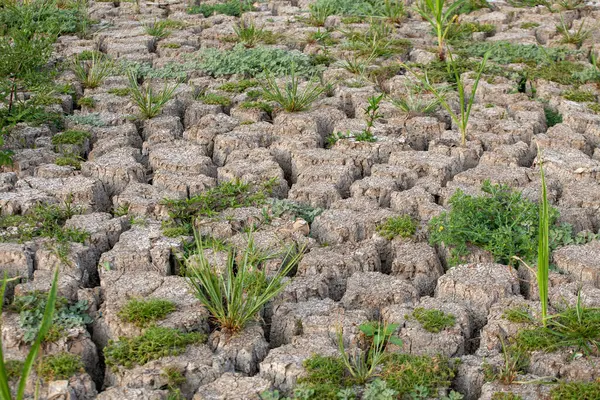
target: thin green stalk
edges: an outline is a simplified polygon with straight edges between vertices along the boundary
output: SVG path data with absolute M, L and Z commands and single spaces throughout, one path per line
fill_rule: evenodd
M 547 319 L 548 297 L 549 253 L 549 210 L 547 194 L 541 149 L 538 148 L 538 155 L 542 187 L 538 239 L 538 255 L 537 278 L 542 315 L 542 323 L 546 327 Z

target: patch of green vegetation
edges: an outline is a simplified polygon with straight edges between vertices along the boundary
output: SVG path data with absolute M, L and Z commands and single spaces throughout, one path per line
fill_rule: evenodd
M 24 364 L 24 362 L 19 360 L 5 360 L 5 366 L 7 378 L 9 382 L 17 381 L 21 376 Z
M 273 111 L 273 107 L 268 103 L 263 101 L 246 101 L 239 104 L 239 107 L 243 109 L 257 109 L 262 111 L 270 115 Z
M 495 32 L 495 26 L 491 24 L 482 24 L 471 22 L 464 22 L 460 23 L 454 23 L 449 25 L 447 36 L 447 40 L 451 43 L 455 44 L 467 41 L 472 41 L 472 34 L 478 32 L 482 32 L 489 36 Z
M 600 380 L 595 382 L 562 382 L 551 390 L 550 395 L 551 400 L 600 400 Z
M 218 89 L 227 92 L 237 93 L 241 93 L 252 87 L 255 87 L 259 85 L 259 81 L 252 79 L 242 79 L 244 80 L 234 81 L 228 82 L 218 87 Z
M 459 190 L 452 196 L 449 202 L 451 210 L 431 219 L 429 225 L 430 243 L 436 245 L 443 244 L 450 249 L 450 265 L 457 265 L 469 253 L 467 245 L 472 244 L 490 252 L 497 262 L 507 265 L 515 265 L 514 255 L 529 263 L 535 263 L 537 256 L 537 245 L 539 205 L 523 198 L 521 193 L 513 190 L 506 185 L 493 185 L 488 180 L 482 185 L 483 196 L 470 196 Z M 557 225 L 558 211 L 551 207 L 549 211 L 550 221 L 550 250 L 573 240 L 572 227 L 567 224 Z
M 105 358 L 107 366 L 114 368 L 121 366 L 129 369 L 137 365 L 143 365 L 150 361 L 163 357 L 170 356 L 174 356 L 182 353 L 188 345 L 205 342 L 207 338 L 205 334 L 194 332 L 185 333 L 173 328 L 158 327 L 154 326 L 147 329 L 143 335 L 131 338 L 122 337 L 117 341 L 110 341 L 104 351 Z
M 70 130 L 57 134 L 53 136 L 51 141 L 53 145 L 62 145 L 66 144 L 79 145 L 83 144 L 91 136 L 89 132 L 76 130 Z
M 558 61 L 539 65 L 535 68 L 529 69 L 529 76 L 532 80 L 537 78 L 555 82 L 565 85 L 571 85 L 579 83 L 580 79 L 577 74 L 582 72 L 586 69 L 582 64 L 569 61 Z M 586 81 L 581 82 L 585 83 Z
M 124 88 L 112 88 L 108 90 L 108 93 L 111 94 L 121 97 L 124 97 L 129 95 L 130 93 L 130 88 L 126 87 L 122 87 Z
M 24 333 L 23 340 L 27 343 L 31 343 L 35 340 L 41 325 L 47 300 L 47 294 L 39 292 L 33 292 L 25 295 L 16 297 L 9 310 L 20 314 L 20 326 Z M 44 339 L 47 342 L 54 342 L 60 338 L 66 330 L 78 327 L 82 327 L 93 322 L 91 318 L 87 313 L 87 301 L 79 301 L 73 304 L 63 297 L 58 297 L 56 301 L 52 325 L 48 333 Z
M 120 310 L 118 313 L 120 319 L 126 322 L 132 323 L 140 328 L 145 328 L 151 323 L 158 320 L 164 319 L 166 315 L 176 310 L 175 304 L 171 300 L 157 299 L 130 299 Z
M 396 3 L 392 1 L 360 0 L 350 2 L 343 0 L 318 0 L 309 7 L 312 13 L 318 12 L 321 16 L 321 19 L 330 15 L 334 15 L 359 18 L 359 22 L 363 22 L 366 17 L 390 17 L 391 6 L 392 6 Z
M 523 63 L 532 66 L 545 63 L 563 61 L 570 57 L 578 54 L 580 52 L 563 48 L 547 48 L 539 45 L 521 44 L 499 41 L 501 42 L 481 42 L 469 43 L 457 50 L 457 54 L 463 55 L 469 57 L 482 57 L 486 52 L 490 51 L 489 60 L 502 65 L 508 64 Z
M 439 389 L 448 388 L 450 385 L 455 373 L 448 360 L 442 357 L 416 356 L 405 354 L 394 353 L 385 358 L 380 377 L 387 382 L 388 386 L 398 392 L 399 398 L 409 395 L 417 385 L 427 389 L 428 393 L 437 393 Z
M 201 14 L 206 18 L 216 14 L 222 14 L 230 16 L 240 17 L 243 12 L 253 10 L 252 2 L 247 0 L 242 1 L 234 0 L 230 0 L 224 3 L 218 3 L 210 4 L 204 3 L 198 6 L 192 6 L 186 11 L 190 14 Z
M 511 392 L 495 392 L 492 396 L 492 400 L 523 400 L 523 398 L 522 397 Z
M 511 322 L 518 323 L 533 323 L 536 321 L 530 313 L 529 308 L 525 306 L 518 306 L 512 308 L 506 309 L 503 313 L 501 317 Z
M 187 379 L 177 367 L 173 366 L 165 366 L 163 369 L 161 374 L 167 379 L 167 385 L 170 390 L 175 390 L 179 387 L 186 383 Z
M 214 93 L 206 93 L 198 97 L 198 99 L 206 104 L 211 105 L 219 105 L 225 107 L 229 107 L 231 104 L 231 100 L 229 97 L 221 95 Z
M 591 104 L 588 104 L 588 109 L 596 114 L 600 114 L 600 103 L 595 103 Z
M 337 357 L 327 357 L 319 355 L 316 355 L 304 361 L 303 365 L 306 371 L 306 376 L 299 378 L 298 383 L 311 390 L 314 395 L 310 398 L 327 400 L 325 399 L 337 400 L 337 393 L 340 389 L 350 385 L 345 374 L 346 368 L 341 358 Z
M 76 170 L 80 170 L 81 168 L 81 162 L 84 161 L 81 157 L 72 156 L 66 155 L 68 156 L 60 156 L 56 158 L 55 163 L 56 165 L 61 166 L 68 166 L 72 167 Z
M 596 97 L 593 93 L 586 91 L 574 89 L 575 90 L 570 90 L 563 94 L 563 97 L 568 100 L 578 102 L 594 102 L 596 101 Z
M 524 22 L 526 23 L 522 23 L 520 26 L 521 29 L 530 29 L 535 28 L 540 26 L 540 24 L 536 22 Z
M 297 203 L 287 199 L 271 199 L 268 201 L 271 213 L 274 217 L 278 218 L 285 214 L 291 214 L 293 218 L 301 218 L 310 224 L 312 223 L 317 216 L 321 214 L 324 210 L 320 208 L 315 208 L 308 205 Z
M 396 217 L 392 217 L 386 220 L 384 223 L 377 226 L 377 232 L 386 239 L 391 240 L 398 236 L 405 238 L 411 237 L 415 234 L 417 227 L 417 222 L 409 215 L 403 215 Z
M 42 377 L 45 381 L 69 379 L 69 378 L 78 373 L 83 371 L 83 364 L 80 356 L 65 352 L 62 353 L 47 355 L 41 358 L 38 365 L 37 370 L 38 375 Z
M 600 308 L 585 308 L 578 303 L 575 307 L 570 307 L 557 314 L 547 319 L 546 326 L 540 326 L 520 331 L 516 339 L 517 344 L 524 349 L 529 351 L 540 350 L 552 352 L 563 348 L 574 348 L 587 354 L 593 353 L 596 354 L 600 351 L 600 331 L 597 326 L 600 326 Z
M 474 11 L 485 8 L 492 9 L 491 4 L 486 0 L 467 0 L 463 2 L 461 7 L 457 10 L 457 14 L 468 14 Z
M 91 108 L 95 106 L 95 101 L 93 97 L 89 96 L 85 97 L 83 97 L 77 100 L 77 105 L 81 107 L 87 107 Z
M 188 199 L 180 200 L 166 199 L 161 202 L 166 206 L 170 217 L 172 221 L 163 227 L 168 228 L 184 227 L 190 235 L 192 234 L 193 220 L 198 217 L 212 217 L 229 208 L 236 208 L 263 205 L 272 192 L 275 181 L 273 180 L 266 182 L 261 187 L 251 190 L 250 184 L 244 183 L 238 180 L 224 182 L 202 193 Z
M 547 127 L 551 127 L 563 122 L 563 118 L 561 113 L 547 106 L 544 109 Z
M 90 113 L 86 114 L 75 114 L 66 116 L 65 118 L 75 124 L 82 125 L 87 125 L 99 127 L 105 126 L 106 124 L 101 118 L 99 113 Z
M 181 44 L 177 43 L 165 43 L 161 44 L 161 47 L 171 49 L 177 49 L 181 48 Z
M 447 328 L 453 327 L 456 322 L 456 318 L 453 314 L 448 314 L 440 310 L 434 309 L 426 309 L 422 307 L 418 307 L 412 312 L 412 317 L 418 321 L 426 331 L 433 333 L 438 333 Z
M 250 78 L 261 76 L 267 71 L 274 75 L 280 76 L 289 75 L 293 66 L 296 73 L 303 76 L 312 76 L 315 72 L 315 68 L 311 62 L 310 57 L 298 51 L 294 50 L 290 51 L 274 48 L 258 46 L 253 48 L 247 48 L 242 45 L 236 45 L 232 50 L 222 50 L 211 48 L 202 51 L 200 56 L 201 60 L 197 67 L 215 77 L 238 74 Z

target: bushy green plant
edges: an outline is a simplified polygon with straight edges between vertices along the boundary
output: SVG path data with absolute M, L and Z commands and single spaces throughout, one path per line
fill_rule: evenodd
M 156 20 L 153 22 L 147 23 L 143 23 L 142 25 L 144 29 L 145 33 L 158 39 L 162 39 L 168 37 L 172 32 L 168 29 L 170 25 L 170 21 L 166 20 L 162 20 L 160 21 Z
M 254 320 L 263 307 L 267 303 L 280 293 L 285 285 L 284 279 L 296 266 L 302 255 L 302 250 L 295 253 L 290 249 L 286 255 L 279 269 L 268 277 L 262 264 L 263 256 L 257 256 L 251 234 L 246 246 L 237 262 L 234 249 L 229 251 L 225 271 L 219 272 L 211 265 L 204 253 L 204 247 L 196 234 L 197 252 L 187 258 L 185 263 L 187 279 L 196 296 L 217 322 L 222 329 L 231 332 L 237 332 L 243 329 L 250 321 Z
M 75 56 L 71 63 L 71 68 L 77 78 L 85 88 L 96 88 L 100 86 L 106 77 L 110 75 L 113 69 L 113 62 L 101 53 L 97 52 L 93 52 L 91 58 L 87 57 L 82 58 L 79 56 Z
M 281 88 L 275 77 L 268 72 L 265 80 L 260 84 L 263 91 L 263 98 L 268 101 L 272 101 L 278 104 L 284 110 L 288 112 L 297 112 L 307 110 L 316 99 L 324 92 L 324 88 L 317 79 L 313 78 L 304 85 L 302 85 L 301 79 L 296 72 L 296 68 L 292 64 L 289 79 Z
M 269 199 L 268 202 L 271 214 L 275 217 L 278 218 L 285 214 L 291 214 L 295 218 L 301 218 L 310 224 L 312 223 L 317 216 L 321 214 L 324 210 L 320 208 L 315 208 L 308 205 L 297 203 L 287 199 Z
M 57 134 L 52 137 L 51 141 L 53 145 L 61 145 L 66 144 L 79 145 L 83 144 L 86 140 L 90 138 L 90 133 L 86 131 L 74 130 L 68 130 Z
M 160 114 L 164 105 L 171 100 L 178 85 L 166 85 L 159 92 L 155 92 L 150 85 L 142 85 L 138 84 L 136 75 L 132 72 L 128 73 L 129 83 L 129 87 L 132 99 L 136 105 L 137 105 L 142 117 L 146 119 L 152 118 Z
M 23 400 L 25 397 L 25 392 L 28 378 L 32 370 L 42 343 L 52 325 L 58 288 L 58 275 L 59 271 L 57 267 L 54 273 L 51 287 L 46 299 L 46 303 L 41 320 L 37 336 L 30 349 L 22 366 L 20 373 L 15 400 Z M 2 341 L 0 336 L 0 397 L 4 400 L 9 400 L 13 399 L 9 385 L 9 376 L 2 349 Z M 0 299 L 4 299 L 7 284 L 9 281 L 5 273 L 0 291 Z M 2 315 L 2 307 L 4 302 L 0 301 L 0 315 Z
M 54 300 L 55 308 L 53 314 L 52 323 L 43 340 L 47 342 L 57 341 L 66 330 L 77 327 L 83 327 L 93 321 L 87 313 L 87 301 L 78 301 L 71 305 L 66 298 L 58 297 Z M 27 343 L 32 343 L 38 336 L 41 328 L 44 322 L 44 311 L 47 305 L 47 299 L 44 294 L 36 291 L 26 295 L 16 297 L 14 302 L 11 308 L 14 312 L 18 312 L 20 317 L 20 327 L 24 330 L 23 340 Z
M 392 217 L 388 219 L 377 227 L 377 232 L 386 239 L 391 240 L 398 236 L 405 238 L 411 237 L 415 234 L 417 227 L 417 223 L 411 216 L 407 215 L 403 215 L 396 217 Z
M 595 102 L 596 100 L 596 96 L 592 93 L 588 91 L 573 89 L 575 90 L 570 90 L 563 94 L 563 97 L 568 100 L 578 102 Z
M 468 252 L 467 245 L 472 244 L 490 252 L 496 261 L 508 265 L 514 265 L 515 255 L 529 263 L 537 258 L 537 246 L 539 215 L 539 205 L 523 198 L 520 192 L 514 191 L 505 185 L 493 185 L 488 180 L 482 185 L 483 196 L 470 196 L 459 190 L 449 200 L 451 210 L 431 219 L 429 226 L 431 244 L 444 244 L 451 251 L 450 265 L 456 265 Z M 551 250 L 564 242 L 566 238 L 572 238 L 572 228 L 565 224 L 557 226 L 558 211 L 550 206 L 549 211 L 549 245 Z
M 312 76 L 315 72 L 315 68 L 311 63 L 310 59 L 307 55 L 295 50 L 290 51 L 274 48 L 259 46 L 252 48 L 247 48 L 242 45 L 236 45 L 232 50 L 205 49 L 200 52 L 200 61 L 196 67 L 215 77 L 237 74 L 242 75 L 248 78 L 263 76 L 265 71 L 269 71 L 272 75 L 279 76 L 289 75 L 293 64 L 295 73 L 302 76 Z
M 77 373 L 83 371 L 83 364 L 80 356 L 65 352 L 62 353 L 47 355 L 41 358 L 38 364 L 37 371 L 38 375 L 47 381 L 54 380 L 61 380 L 68 379 Z
M 210 105 L 219 105 L 225 107 L 229 107 L 231 104 L 231 100 L 229 97 L 221 95 L 214 93 L 205 93 L 198 96 L 196 99 Z
M 182 353 L 188 345 L 206 342 L 206 335 L 198 332 L 191 332 L 185 333 L 173 328 L 158 327 L 154 326 L 149 328 L 140 336 L 128 338 L 129 337 L 122 337 L 117 341 L 109 341 L 108 345 L 104 348 L 104 353 L 107 366 L 114 368 L 121 366 L 129 369 L 137 365 L 143 365 L 150 361 L 163 357 L 174 356 Z
M 218 3 L 210 4 L 204 3 L 198 6 L 192 6 L 186 11 L 190 14 L 201 14 L 205 17 L 209 17 L 214 14 L 222 14 L 230 16 L 240 17 L 243 12 L 253 10 L 252 2 L 247 0 L 230 0 L 224 3 Z
M 429 332 L 438 333 L 447 328 L 453 327 L 456 322 L 456 318 L 454 315 L 446 313 L 440 310 L 432 309 L 426 309 L 422 307 L 418 307 L 413 312 L 411 316 L 421 324 L 423 328 Z
M 153 322 L 162 319 L 170 313 L 176 310 L 175 304 L 171 300 L 157 299 L 131 299 L 119 310 L 118 315 L 121 320 L 132 323 L 138 327 L 142 328 L 146 327 Z
M 249 21 L 242 18 L 234 27 L 234 33 L 238 41 L 248 48 L 254 47 L 265 35 L 265 31 L 261 28 L 257 27 L 253 21 Z
M 559 111 L 555 110 L 549 106 L 545 106 L 547 107 L 544 107 L 544 111 L 546 122 L 547 127 L 551 127 L 563 122 L 563 118 Z
M 585 24 L 585 19 L 581 21 L 581 22 L 578 28 L 574 28 L 571 30 L 565 23 L 564 19 L 561 13 L 561 17 L 559 25 L 555 26 L 557 31 L 562 37 L 561 43 L 569 44 L 573 44 L 580 48 L 584 41 L 591 37 L 593 30 L 584 28 Z
M 555 387 L 550 392 L 550 396 L 551 400 L 598 400 L 600 391 L 600 381 L 594 382 L 562 382 Z

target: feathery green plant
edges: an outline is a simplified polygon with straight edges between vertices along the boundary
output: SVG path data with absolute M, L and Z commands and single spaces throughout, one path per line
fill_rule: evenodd
M 250 236 L 247 245 L 240 257 L 236 257 L 235 251 L 231 249 L 228 255 L 225 270 L 220 271 L 210 264 L 204 253 L 204 246 L 196 233 L 196 242 L 197 252 L 187 257 L 185 261 L 188 282 L 199 300 L 207 309 L 222 329 L 232 332 L 237 332 L 243 329 L 247 323 L 256 318 L 262 307 L 280 293 L 286 285 L 284 279 L 298 263 L 304 250 L 294 252 L 294 249 L 289 249 L 278 271 L 269 277 L 260 262 L 266 258 L 257 255 L 252 236 Z
M 131 71 L 128 73 L 130 93 L 134 102 L 138 107 L 143 118 L 148 119 L 155 117 L 161 112 L 164 105 L 171 100 L 178 85 L 166 85 L 162 90 L 157 93 L 155 93 L 150 85 L 140 85 L 137 81 L 137 75 Z
M 52 284 L 48 297 L 41 325 L 37 336 L 27 356 L 23 365 L 15 399 L 20 400 L 24 399 L 27 380 L 32 370 L 42 343 L 52 324 L 55 305 L 57 297 L 58 285 L 58 267 L 54 273 Z M 9 400 L 13 399 L 9 386 L 7 370 L 2 349 L 2 343 L 0 337 L 0 398 L 3 400 Z M 7 284 L 11 280 L 17 278 L 8 279 L 5 274 L 0 291 L 0 315 L 1 315 L 4 296 Z
M 71 63 L 71 68 L 77 78 L 85 88 L 96 88 L 100 86 L 105 78 L 110 75 L 113 68 L 113 62 L 97 51 L 91 52 L 91 57 L 83 56 L 79 55 L 74 58 Z
M 446 37 L 451 26 L 457 19 L 456 13 L 462 6 L 465 0 L 457 0 L 446 7 L 446 0 L 420 0 L 416 6 L 416 10 L 422 18 L 426 20 L 432 27 L 436 35 L 438 43 L 438 55 L 440 60 L 445 60 L 445 52 L 444 50 Z

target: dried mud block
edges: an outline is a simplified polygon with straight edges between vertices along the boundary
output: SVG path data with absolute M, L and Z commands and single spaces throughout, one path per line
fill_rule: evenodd
M 273 126 L 265 122 L 248 125 L 242 125 L 235 128 L 230 132 L 218 135 L 214 139 L 213 160 L 216 165 L 220 167 L 226 164 L 229 155 L 236 150 L 247 150 L 270 146 L 273 141 Z
M 16 243 L 0 243 L 0 270 L 2 274 L 6 273 L 8 277 L 22 276 L 28 279 L 32 278 L 34 267 L 34 250 L 29 245 Z
M 109 196 L 119 195 L 127 186 L 130 182 L 139 182 L 141 183 L 145 181 L 145 169 L 143 165 L 139 163 L 139 158 L 133 155 L 135 153 L 139 154 L 139 150 L 131 148 L 121 148 L 105 154 L 99 157 L 93 161 L 89 161 L 82 164 L 82 173 L 83 175 L 99 179 L 104 186 Z
M 144 140 L 144 149 L 146 149 L 160 143 L 170 143 L 175 140 L 183 138 L 183 126 L 179 118 L 175 116 L 159 116 L 145 121 L 142 131 L 142 135 Z
M 485 325 L 490 307 L 502 299 L 520 294 L 519 283 L 516 272 L 510 270 L 511 267 L 499 264 L 487 263 L 489 264 L 463 264 L 451 269 L 439 279 L 435 292 L 435 297 L 449 301 L 462 302 L 468 306 L 473 313 L 477 330 Z
M 444 274 L 444 270 L 436 252 L 433 248 L 426 243 L 406 240 L 394 240 L 391 244 L 391 263 L 389 267 L 389 274 L 403 279 L 412 283 L 418 291 L 421 296 L 433 294 L 438 278 Z
M 139 216 L 150 216 L 159 219 L 165 218 L 168 214 L 166 207 L 161 204 L 162 200 L 169 197 L 167 193 L 165 193 L 154 186 L 146 183 L 131 182 L 120 194 L 113 197 L 113 205 L 114 209 L 125 208 L 129 214 Z
M 97 400 L 121 400 L 125 399 L 132 400 L 167 400 L 169 396 L 169 390 L 156 390 L 135 388 L 117 387 L 110 387 L 98 394 Z
M 417 290 L 408 282 L 402 279 L 394 277 L 377 272 L 357 272 L 348 278 L 346 292 L 340 301 L 346 309 L 361 309 L 366 310 L 377 316 L 383 308 L 394 304 L 413 304 L 418 301 L 419 296 Z
M 600 289 L 600 241 L 595 240 L 583 245 L 572 245 L 561 248 L 553 252 L 553 260 L 557 268 L 569 274 L 578 281 L 591 284 Z
M 175 173 L 186 174 L 191 175 L 200 174 L 212 177 L 216 177 L 216 167 L 212 162 L 211 158 L 206 155 L 205 150 L 203 146 L 187 142 L 182 140 L 172 142 L 158 145 L 152 147 L 149 152 L 149 164 L 153 170 L 160 170 Z
M 492 400 L 496 398 L 499 398 L 497 393 L 502 393 L 505 398 L 515 398 L 525 400 L 535 400 L 547 398 L 552 388 L 552 385 L 536 384 L 534 383 L 525 385 L 521 384 L 507 385 L 497 382 L 488 382 L 483 385 L 481 395 L 478 400 Z M 540 378 L 536 376 L 529 376 L 524 381 L 533 381 Z
M 266 356 L 269 350 L 269 344 L 265 339 L 262 327 L 258 324 L 249 324 L 241 331 L 233 334 L 224 332 L 223 330 L 217 330 L 212 333 L 208 340 L 208 344 L 215 355 L 225 362 L 226 370 L 242 372 L 252 376 L 258 372 L 258 365 Z
M 291 188 L 288 194 L 288 199 L 298 203 L 308 205 L 312 207 L 325 209 L 330 208 L 332 204 L 342 199 L 340 194 L 334 183 L 316 182 L 308 185 L 294 184 Z
M 113 218 L 111 214 L 107 213 L 90 213 L 92 214 L 75 215 L 65 222 L 65 228 L 70 228 L 79 229 L 88 233 L 91 236 L 86 240 L 86 244 L 93 248 L 97 251 L 98 255 L 111 249 L 117 243 L 122 232 L 129 228 L 129 223 L 127 217 L 121 217 Z
M 224 374 L 213 382 L 209 384 L 201 386 L 193 397 L 193 400 L 212 400 L 216 399 L 239 400 L 261 400 L 260 394 L 271 389 L 271 382 L 258 376 L 248 377 L 241 374 L 237 374 L 228 372 Z
M 406 214 L 423 221 L 428 221 L 433 217 L 438 215 L 445 210 L 442 206 L 436 204 L 434 196 L 421 187 L 414 187 L 407 190 L 398 192 L 392 192 L 390 199 L 390 206 L 392 210 L 400 214 Z

